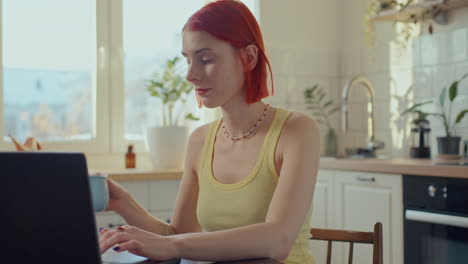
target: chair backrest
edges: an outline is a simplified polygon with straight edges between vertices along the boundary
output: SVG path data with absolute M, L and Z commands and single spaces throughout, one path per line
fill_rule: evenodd
M 350 242 L 348 262 L 350 264 L 352 264 L 353 254 L 353 247 L 354 243 L 358 243 L 373 244 L 373 264 L 383 264 L 383 253 L 382 230 L 382 224 L 378 221 L 374 226 L 374 232 L 349 231 L 345 230 L 323 229 L 316 228 L 312 228 L 310 232 L 312 236 L 311 239 L 316 240 L 323 240 L 328 241 L 327 258 L 327 264 L 331 264 L 332 245 L 332 241 L 346 242 Z

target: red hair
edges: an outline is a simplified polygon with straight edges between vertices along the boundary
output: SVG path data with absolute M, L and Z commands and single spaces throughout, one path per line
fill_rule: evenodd
M 252 44 L 258 48 L 258 58 L 255 66 L 252 70 L 244 72 L 246 92 L 246 102 L 249 104 L 257 102 L 266 97 L 273 94 L 273 81 L 271 67 L 265 53 L 265 49 L 263 39 L 260 28 L 254 16 L 246 6 L 242 2 L 235 0 L 219 0 L 209 3 L 200 9 L 190 17 L 184 26 L 182 30 L 199 31 L 204 31 L 223 41 L 230 43 L 234 48 L 244 48 Z M 271 90 L 268 89 L 267 78 L 268 76 L 267 67 L 270 74 L 269 75 L 271 82 Z M 242 59 L 245 68 L 248 64 Z

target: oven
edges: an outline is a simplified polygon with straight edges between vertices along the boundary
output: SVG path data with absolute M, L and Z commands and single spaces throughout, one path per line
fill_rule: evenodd
M 404 175 L 403 180 L 404 223 L 404 258 L 405 264 L 468 264 L 468 179 Z

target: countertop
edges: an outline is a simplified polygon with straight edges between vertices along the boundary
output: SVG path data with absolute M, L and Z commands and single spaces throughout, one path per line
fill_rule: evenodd
M 121 170 L 90 170 L 89 173 L 91 175 L 98 173 L 107 175 L 110 178 L 117 181 L 138 181 L 159 180 L 167 180 L 178 179 L 182 178 L 182 170 L 152 170 L 130 169 L 123 169 Z
M 433 160 L 427 159 L 394 158 L 390 159 L 349 159 L 322 157 L 320 161 L 320 169 L 371 172 L 395 174 L 400 174 L 449 177 L 464 178 L 468 178 L 468 166 L 440 165 L 436 165 Z M 112 179 L 119 181 L 136 181 L 163 180 L 180 179 L 182 176 L 182 170 L 163 170 L 159 171 L 151 170 L 127 169 L 121 170 L 93 170 L 89 172 L 92 174 L 98 172 L 106 174 Z
M 442 165 L 436 165 L 433 160 L 429 159 L 394 158 L 388 159 L 352 159 L 332 158 L 322 157 L 320 161 L 320 169 L 329 169 L 338 170 L 355 171 L 372 172 L 396 174 L 418 175 L 425 176 L 438 176 L 445 177 L 468 178 L 468 166 Z

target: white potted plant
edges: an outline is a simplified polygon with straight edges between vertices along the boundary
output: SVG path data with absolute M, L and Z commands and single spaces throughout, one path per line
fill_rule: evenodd
M 182 125 L 183 119 L 194 120 L 200 120 L 191 113 L 187 113 L 186 108 L 187 98 L 193 90 L 193 86 L 177 70 L 178 63 L 182 60 L 177 56 L 166 61 L 162 72 L 154 72 L 146 87 L 150 95 L 159 98 L 162 103 L 162 126 L 152 126 L 147 128 L 147 146 L 150 153 L 151 161 L 154 169 L 181 169 L 183 166 L 185 152 L 188 139 L 189 130 L 187 126 Z

